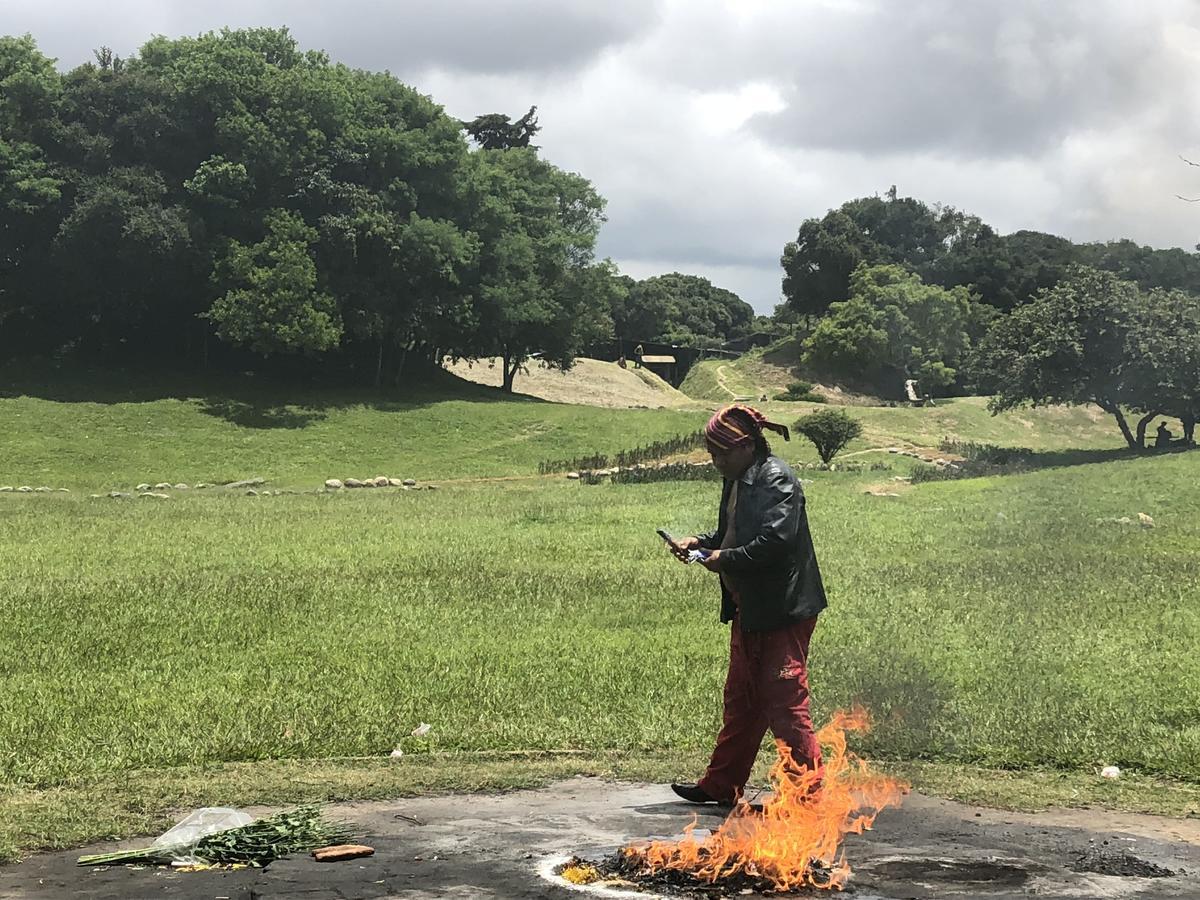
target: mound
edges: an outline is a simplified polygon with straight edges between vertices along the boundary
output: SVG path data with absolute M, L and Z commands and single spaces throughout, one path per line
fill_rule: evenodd
M 802 373 L 799 364 L 799 340 L 789 336 L 765 348 L 752 350 L 734 359 L 703 359 L 692 366 L 680 389 L 693 399 L 722 403 L 738 400 L 758 400 L 764 396 L 772 398 L 781 393 L 793 382 L 800 379 L 813 381 L 812 376 Z M 879 404 L 878 398 L 815 382 L 812 390 L 833 404 L 858 406 Z
M 621 368 L 615 363 L 579 357 L 570 371 L 564 372 L 543 367 L 531 361 L 527 372 L 518 372 L 514 381 L 514 392 L 556 402 L 616 408 L 670 408 L 690 405 L 691 399 L 647 369 Z M 447 369 L 458 377 L 483 385 L 498 387 L 502 384 L 502 370 L 497 359 L 485 359 L 473 363 L 461 362 L 447 365 Z

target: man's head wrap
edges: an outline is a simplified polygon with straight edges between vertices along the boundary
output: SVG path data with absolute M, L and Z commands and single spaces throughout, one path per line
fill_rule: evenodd
M 735 404 L 724 408 L 715 413 L 709 421 L 705 429 L 705 435 L 707 442 L 722 449 L 733 449 L 742 445 L 756 443 L 761 436 L 764 429 L 774 431 L 782 435 L 785 441 L 790 441 L 790 433 L 786 426 L 768 421 L 760 412 L 749 406 Z

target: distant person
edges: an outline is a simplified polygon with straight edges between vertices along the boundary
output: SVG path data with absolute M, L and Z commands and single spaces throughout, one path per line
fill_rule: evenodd
M 696 783 L 671 784 L 675 793 L 689 802 L 731 805 L 741 796 L 767 728 L 788 746 L 796 763 L 819 772 L 822 758 L 810 715 L 807 661 L 810 640 L 819 613 L 827 604 L 807 519 L 802 486 L 786 462 L 773 455 L 763 433 L 765 428 L 790 439 L 787 427 L 769 422 L 757 409 L 735 404 L 716 412 L 705 429 L 706 443 L 714 466 L 724 478 L 716 531 L 675 542 L 671 550 L 684 561 L 692 549 L 711 551 L 700 563 L 720 576 L 722 623 L 731 623 L 729 668 L 724 690 L 723 724 L 705 775 Z
M 618 360 L 617 363 L 620 368 L 625 369 L 627 368 L 627 361 L 625 356 L 621 355 Z
M 643 346 L 639 343 L 634 350 L 635 368 L 641 368 L 644 354 Z
M 1164 448 L 1169 447 L 1173 438 L 1173 434 L 1168 428 L 1165 422 L 1161 422 L 1158 427 L 1156 433 L 1155 448 Z

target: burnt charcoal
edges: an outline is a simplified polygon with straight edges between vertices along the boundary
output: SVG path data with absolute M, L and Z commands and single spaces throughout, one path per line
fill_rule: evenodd
M 1075 872 L 1130 877 L 1159 878 L 1176 876 L 1176 872 L 1132 855 L 1126 852 L 1099 848 L 1092 848 L 1078 855 L 1071 869 Z
M 698 879 L 691 873 L 679 870 L 667 869 L 647 874 L 638 858 L 618 853 L 594 864 L 604 876 L 619 878 L 639 888 L 668 896 L 697 900 L 708 900 L 739 895 L 744 891 L 780 897 L 803 897 L 816 895 L 818 891 L 814 888 L 800 891 L 776 891 L 766 879 L 739 873 L 723 878 L 714 883 Z M 816 863 L 813 867 L 814 882 L 828 885 L 832 872 L 827 868 Z M 853 891 L 848 885 L 841 893 L 845 895 Z M 827 891 L 820 891 L 820 895 L 827 896 Z

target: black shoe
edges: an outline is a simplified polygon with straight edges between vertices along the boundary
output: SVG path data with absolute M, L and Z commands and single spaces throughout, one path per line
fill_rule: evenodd
M 731 807 L 732 803 L 725 801 L 720 801 L 710 795 L 695 783 L 672 783 L 671 788 L 678 796 L 691 803 L 700 804 L 707 804 L 714 803 L 724 807 Z

